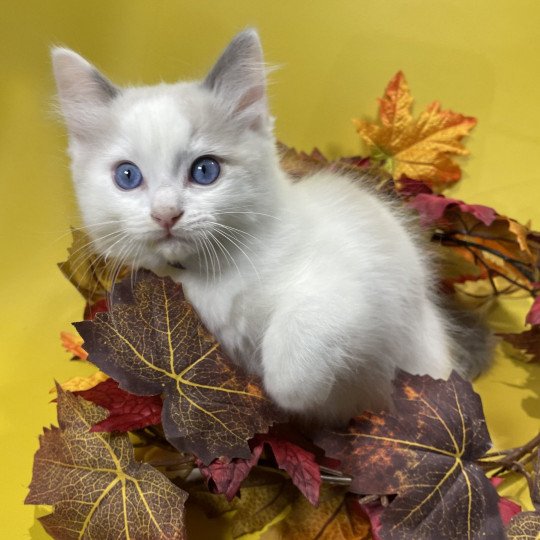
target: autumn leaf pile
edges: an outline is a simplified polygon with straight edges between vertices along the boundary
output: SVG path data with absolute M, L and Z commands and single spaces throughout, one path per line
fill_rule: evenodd
M 148 272 L 112 267 L 91 251 L 89 239 L 76 229 L 69 259 L 59 267 L 86 299 L 84 321 L 75 323 L 79 336 L 62 332 L 62 345 L 77 360 L 94 364 L 100 370 L 90 377 L 78 377 L 57 386 L 58 427 L 46 428 L 40 438 L 27 503 L 53 507 L 40 522 L 54 539 L 91 538 L 184 539 L 189 533 L 186 516 L 197 509 L 226 529 L 226 537 L 237 538 L 271 529 L 292 540 L 538 538 L 540 534 L 540 435 L 522 447 L 493 454 L 480 399 L 468 383 L 454 373 L 447 382 L 401 372 L 395 375 L 392 411 L 380 413 L 364 411 L 341 430 L 320 429 L 307 434 L 273 405 L 256 378 L 246 375 L 226 355 L 184 297 L 181 286 Z M 309 155 L 281 145 L 282 166 L 296 182 L 320 168 L 339 171 L 389 194 L 418 214 L 420 222 L 444 256 L 441 293 L 486 300 L 522 292 L 532 297 L 526 332 L 501 336 L 533 362 L 540 360 L 540 234 L 490 208 L 446 197 L 441 192 L 460 179 L 461 171 L 454 158 L 468 153 L 462 142 L 477 120 L 441 108 L 436 101 L 416 118 L 412 114 L 412 98 L 402 72 L 389 83 L 380 101 L 378 122 L 354 121 L 368 154 L 329 161 L 316 149 Z M 536 510 L 525 511 L 497 494 L 496 487 L 507 471 L 517 471 L 526 478 Z

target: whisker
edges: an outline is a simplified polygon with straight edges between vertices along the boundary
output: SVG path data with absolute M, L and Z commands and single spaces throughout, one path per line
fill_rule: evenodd
M 241 229 L 236 228 L 231 226 L 216 222 L 210 221 L 209 221 L 205 223 L 207 223 L 220 227 L 224 228 L 228 230 L 242 234 L 260 242 L 260 238 L 256 237 L 253 235 Z
M 277 220 L 277 221 L 281 221 L 281 219 L 276 216 L 275 216 L 268 214 L 259 212 L 247 211 L 226 211 L 224 212 L 214 212 L 214 215 L 236 214 L 246 214 L 259 215 Z
M 260 275 L 252 260 L 251 259 L 241 247 L 237 244 L 235 240 L 230 237 L 225 233 L 219 229 L 216 229 L 215 232 L 223 236 L 229 240 L 232 244 L 236 246 L 239 250 L 246 258 L 252 267 L 256 274 L 259 281 L 260 281 Z
M 93 230 L 94 228 L 103 227 L 107 225 L 116 224 L 120 224 L 129 223 L 130 220 L 108 220 L 110 221 L 105 221 L 82 226 L 78 227 L 70 227 L 70 229 L 62 234 L 51 242 L 53 243 L 57 242 L 67 236 L 72 234 L 75 231 L 84 231 Z
M 70 265 L 71 271 L 68 277 L 69 281 L 74 277 L 82 266 L 89 262 L 89 258 L 88 253 L 84 252 L 84 248 L 76 250 L 73 254 L 70 255 Z M 104 260 L 104 255 L 93 252 L 90 254 L 95 257 L 94 260 L 89 263 L 83 275 L 79 279 L 78 281 L 82 282 L 86 277 L 89 272 L 94 270 L 101 260 Z M 74 257 L 75 254 L 78 254 L 78 257 Z M 86 244 L 85 248 L 86 247 L 90 244 Z
M 215 266 L 213 254 L 211 250 L 212 245 L 206 234 L 204 236 L 206 246 L 207 244 L 208 249 L 208 253 L 212 267 L 212 281 L 215 282 L 216 278 L 215 270 Z
M 218 246 L 224 254 L 226 258 L 230 259 L 236 268 L 238 273 L 241 278 L 243 277 L 239 268 L 234 258 L 219 239 L 217 238 L 209 231 L 209 233 L 214 241 L 216 242 Z
M 215 257 L 216 263 L 218 267 L 219 274 L 219 278 L 220 280 L 222 276 L 222 272 L 220 260 L 212 241 L 210 239 L 209 244 L 209 246 L 211 249 Z M 209 231 L 205 232 L 209 233 L 211 238 L 213 238 L 213 234 Z M 214 280 L 215 282 L 215 277 Z

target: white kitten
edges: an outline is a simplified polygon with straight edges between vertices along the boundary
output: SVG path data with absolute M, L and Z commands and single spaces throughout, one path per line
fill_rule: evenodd
M 266 98 L 265 69 L 257 32 L 248 30 L 236 36 L 204 81 L 118 89 L 81 57 L 68 49 L 54 48 L 53 59 L 61 106 L 70 134 L 69 148 L 76 191 L 85 223 L 94 240 L 97 251 L 137 267 L 145 267 L 180 282 L 199 315 L 233 359 L 262 377 L 266 391 L 283 409 L 320 422 L 342 422 L 365 408 L 378 409 L 388 405 L 395 368 L 446 379 L 454 367 L 464 374 L 476 371 L 485 358 L 477 358 L 475 367 L 455 339 L 456 329 L 433 300 L 430 271 L 423 250 L 401 213 L 348 178 L 324 171 L 294 184 L 280 168 Z M 461 367 L 452 357 L 469 364 Z

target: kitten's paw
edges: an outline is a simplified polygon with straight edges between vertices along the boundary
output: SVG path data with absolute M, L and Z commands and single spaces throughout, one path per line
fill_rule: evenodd
M 331 384 L 328 382 L 323 382 L 301 378 L 295 378 L 290 374 L 276 373 L 270 374 L 266 373 L 264 377 L 264 386 L 267 393 L 278 406 L 288 412 L 300 414 L 315 410 L 327 400 L 331 390 Z

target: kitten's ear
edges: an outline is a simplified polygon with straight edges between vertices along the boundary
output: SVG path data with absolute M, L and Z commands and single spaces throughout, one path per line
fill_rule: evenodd
M 65 48 L 54 47 L 51 52 L 53 67 L 61 109 L 69 130 L 74 136 L 83 138 L 89 134 L 99 121 L 100 114 L 105 108 L 119 93 L 119 89 L 105 77 L 92 65 L 82 57 L 73 51 Z
M 264 62 L 262 49 L 258 33 L 253 29 L 247 29 L 234 37 L 203 82 L 204 86 L 212 91 L 231 107 L 231 112 L 234 116 L 246 119 L 250 127 L 254 129 L 267 129 L 270 123 L 266 95 L 266 68 Z

